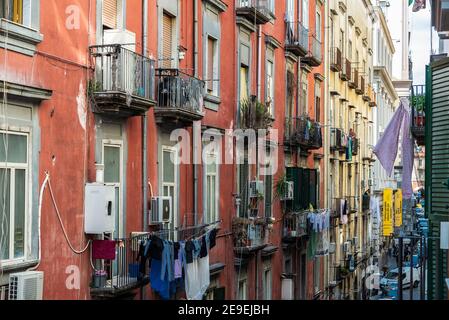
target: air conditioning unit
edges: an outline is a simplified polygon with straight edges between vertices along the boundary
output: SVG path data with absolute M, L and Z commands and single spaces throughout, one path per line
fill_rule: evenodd
M 291 181 L 287 181 L 285 187 L 284 193 L 281 199 L 282 200 L 293 200 L 294 196 L 294 183 Z
M 335 253 L 336 249 L 336 243 L 334 242 L 330 243 L 329 244 L 329 251 L 328 249 L 329 254 L 331 254 Z
M 172 197 L 153 197 L 151 200 L 151 205 L 150 224 L 156 224 L 167 223 L 171 221 L 172 213 Z
M 264 185 L 263 181 L 258 180 L 256 181 L 251 181 L 249 187 L 249 197 L 252 198 L 258 198 L 259 196 L 264 194 Z
M 43 283 L 44 273 L 39 271 L 28 271 L 30 272 L 25 272 L 10 274 L 9 279 L 9 300 L 42 300 L 43 290 Z
M 293 279 L 284 278 L 286 279 L 282 279 L 282 294 L 281 299 L 284 300 L 294 300 L 294 283 Z
M 115 230 L 115 222 L 116 202 L 115 187 L 97 183 L 87 183 L 85 187 L 84 214 L 84 230 L 86 234 L 94 234 L 113 233 Z

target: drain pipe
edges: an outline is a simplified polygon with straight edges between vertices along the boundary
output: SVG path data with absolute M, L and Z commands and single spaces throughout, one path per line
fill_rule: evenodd
M 198 223 L 198 169 L 197 165 L 198 161 L 198 145 L 197 140 L 198 138 L 196 133 L 198 127 L 201 128 L 201 121 L 195 121 L 192 128 L 193 134 L 192 144 L 193 154 L 193 197 L 194 225 L 196 226 Z M 194 76 L 198 79 L 198 0 L 194 0 L 193 3 L 194 34 L 194 44 L 193 42 L 194 50 L 194 57 L 193 61 L 194 65 Z
M 146 111 L 142 117 L 142 179 L 142 194 L 143 226 L 142 231 L 148 231 L 148 186 L 147 181 L 148 181 L 147 158 L 147 133 L 148 129 L 147 124 L 147 114 Z M 142 0 L 142 56 L 147 57 L 147 49 L 148 27 L 148 0 Z M 145 291 L 142 286 L 140 289 L 140 294 L 141 300 L 145 300 Z
M 147 122 L 147 114 L 145 113 L 142 117 L 142 182 L 143 202 L 142 206 L 143 210 L 143 231 L 147 231 L 148 227 L 148 186 L 147 181 L 148 181 L 147 158 L 147 133 L 148 129 Z M 142 17 L 142 55 L 145 57 L 147 54 L 148 23 L 148 0 L 142 0 L 142 6 L 143 10 Z

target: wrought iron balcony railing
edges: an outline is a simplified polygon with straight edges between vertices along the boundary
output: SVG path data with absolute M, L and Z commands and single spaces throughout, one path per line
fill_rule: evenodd
M 322 52 L 321 47 L 322 43 L 318 39 L 316 35 L 312 35 L 308 38 L 310 38 L 310 45 L 309 52 L 301 61 L 313 67 L 316 67 L 320 65 L 322 61 Z
M 336 47 L 335 47 L 331 49 L 331 60 L 330 69 L 335 72 L 338 72 L 342 71 L 342 54 L 340 48 Z
M 412 85 L 411 106 L 411 130 L 413 135 L 417 141 L 418 145 L 424 145 L 425 143 L 424 138 L 425 140 L 425 120 L 426 104 L 425 85 Z
M 205 86 L 204 81 L 200 80 L 185 73 L 178 69 L 156 69 L 157 83 L 157 94 L 158 100 L 155 109 L 155 115 L 158 122 L 163 122 L 163 119 L 170 118 L 179 121 L 190 122 L 203 119 L 203 99 L 205 92 Z
M 296 118 L 296 141 L 303 149 L 308 150 L 318 149 L 322 147 L 322 131 L 321 124 L 318 122 L 311 119 L 303 116 Z
M 94 264 L 100 266 L 99 270 L 94 271 L 93 280 L 91 287 L 91 295 L 98 297 L 115 297 L 129 294 L 130 291 L 143 286 L 147 284 L 149 280 L 148 274 L 146 274 L 147 267 L 143 268 L 144 274 L 139 267 L 138 258 L 140 243 L 149 236 L 147 233 L 129 238 L 116 240 L 116 249 L 115 259 L 111 260 L 93 260 Z
M 308 231 L 307 228 L 307 212 L 292 212 L 284 215 L 283 222 L 283 240 L 288 242 L 288 241 L 293 239 L 302 237 L 306 235 Z
M 121 45 L 113 44 L 111 45 L 99 45 L 90 47 L 90 54 L 95 63 L 95 70 L 93 79 L 89 82 L 89 93 L 95 102 L 94 107 L 94 112 L 116 114 L 120 116 L 129 116 L 142 114 L 148 110 L 150 106 L 155 105 L 155 61 L 129 50 Z
M 243 17 L 247 19 L 252 23 L 261 24 L 265 24 L 274 19 L 274 0 L 236 0 L 236 14 Z
M 359 80 L 358 86 L 355 89 L 356 94 L 360 95 L 364 95 L 365 91 L 365 77 L 362 75 L 360 75 Z
M 304 57 L 307 53 L 309 49 L 309 34 L 308 29 L 306 29 L 300 21 L 286 21 L 286 34 L 285 49 L 289 51 L 298 56 Z
M 340 78 L 344 81 L 351 81 L 352 77 L 352 70 L 351 61 L 350 63 L 349 59 L 345 58 L 343 62 L 342 70 L 340 74 Z
M 353 89 L 357 89 L 359 86 L 359 80 L 360 82 L 359 76 L 359 72 L 357 68 L 358 67 L 353 67 L 351 73 L 351 78 L 349 81 L 348 86 Z
M 245 218 L 235 217 L 232 222 L 232 227 L 234 246 L 236 252 L 250 252 L 262 248 L 266 245 L 265 240 L 265 232 L 267 228 L 267 222 L 265 218 Z

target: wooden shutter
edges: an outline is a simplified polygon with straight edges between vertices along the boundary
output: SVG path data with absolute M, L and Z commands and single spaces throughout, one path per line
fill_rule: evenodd
M 315 170 L 309 170 L 309 203 L 315 208 L 313 209 L 317 209 L 317 171 Z
M 102 12 L 103 18 L 103 25 L 111 29 L 116 29 L 117 27 L 117 0 L 104 0 L 103 3 L 103 14 Z
M 301 169 L 301 197 L 301 205 L 303 209 L 307 209 L 309 208 L 310 200 L 310 189 L 309 184 L 310 174 L 310 170 L 308 169 Z
M 239 191 L 241 199 L 240 206 L 240 217 L 247 217 L 248 215 L 248 186 L 249 182 L 248 180 L 249 172 L 249 168 L 248 161 L 249 160 L 245 159 L 244 163 L 239 166 L 240 167 L 239 178 Z
M 213 82 L 214 74 L 214 58 L 215 40 L 209 37 L 208 39 L 207 46 L 207 88 L 208 92 L 213 92 L 214 80 Z
M 163 26 L 162 30 L 163 34 L 162 35 L 163 39 L 162 40 L 162 66 L 165 68 L 170 68 L 172 65 L 171 61 L 173 52 L 173 18 L 167 14 L 164 13 L 163 18 Z

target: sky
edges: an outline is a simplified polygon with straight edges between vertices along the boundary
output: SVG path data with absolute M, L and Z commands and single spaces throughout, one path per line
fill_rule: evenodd
M 425 65 L 428 64 L 431 52 L 430 30 L 431 22 L 431 17 L 429 1 L 427 1 L 427 8 L 419 11 L 419 12 L 410 12 L 411 33 L 410 44 L 410 48 L 413 65 L 413 80 L 414 84 L 425 84 Z M 433 31 L 433 51 L 438 52 L 438 35 Z

